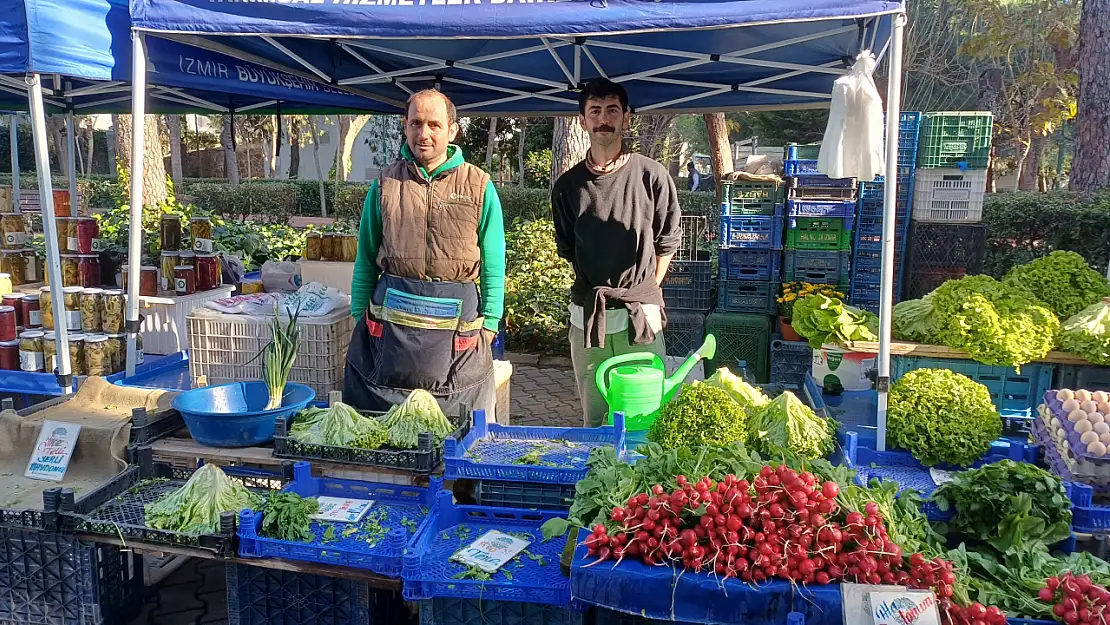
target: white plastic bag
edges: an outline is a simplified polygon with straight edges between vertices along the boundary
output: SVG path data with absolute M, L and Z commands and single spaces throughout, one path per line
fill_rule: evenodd
M 286 261 L 274 261 L 268 260 L 261 266 L 261 277 L 265 291 L 269 293 L 281 292 L 286 293 L 295 292 L 301 285 L 300 267 L 295 263 Z
M 817 165 L 817 170 L 831 178 L 843 178 L 854 177 L 862 181 L 872 181 L 876 175 L 883 175 L 885 167 L 883 105 L 872 75 L 876 64 L 875 56 L 868 50 L 864 50 L 857 57 L 848 74 L 837 79 L 833 87 L 829 118 Z

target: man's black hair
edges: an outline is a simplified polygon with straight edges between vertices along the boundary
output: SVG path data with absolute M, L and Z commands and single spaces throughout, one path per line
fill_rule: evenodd
M 604 99 L 615 96 L 619 99 L 623 111 L 630 111 L 628 95 L 627 92 L 623 86 L 606 78 L 596 78 L 586 83 L 583 87 L 579 95 L 579 108 L 580 112 L 584 117 L 586 110 L 588 99 Z

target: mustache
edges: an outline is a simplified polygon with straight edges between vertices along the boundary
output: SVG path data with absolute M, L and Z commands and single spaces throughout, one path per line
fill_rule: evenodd
M 605 124 L 594 127 L 594 132 L 606 132 L 615 133 L 616 129 L 612 126 Z

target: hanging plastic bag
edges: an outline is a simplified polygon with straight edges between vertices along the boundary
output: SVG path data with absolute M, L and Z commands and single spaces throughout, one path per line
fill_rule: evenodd
M 883 104 L 873 78 L 873 73 L 876 63 L 874 55 L 868 50 L 864 50 L 857 57 L 848 74 L 837 79 L 833 87 L 829 118 L 817 165 L 817 170 L 831 178 L 857 178 L 861 181 L 872 181 L 876 175 L 883 175 L 885 166 L 884 145 Z

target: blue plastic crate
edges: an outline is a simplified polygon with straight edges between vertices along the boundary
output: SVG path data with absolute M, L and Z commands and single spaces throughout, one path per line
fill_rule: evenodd
M 897 194 L 896 198 L 900 201 L 912 198 L 912 189 L 914 178 L 915 166 L 900 166 L 899 169 Z M 881 176 L 877 176 L 872 182 L 859 182 L 859 198 L 870 200 L 882 200 L 885 194 L 885 179 Z
M 43 532 L 0 529 L 0 623 L 15 625 L 104 625 L 131 620 L 141 610 L 143 599 L 142 559 L 129 551 L 106 545 L 79 543 L 73 535 Z
M 598 607 L 595 611 L 594 625 L 681 625 L 682 622 L 665 619 L 651 619 L 635 614 Z M 805 615 L 800 612 L 792 612 L 787 615 L 786 623 L 777 625 L 805 625 Z
M 1067 365 L 1061 364 L 1057 365 L 1053 388 L 1058 389 L 1066 388 L 1070 389 L 1103 390 L 1110 391 L 1110 367 L 1087 364 L 1083 365 Z
M 544 604 L 566 607 L 571 605 L 570 582 L 560 571 L 560 560 L 567 540 L 566 536 L 544 541 L 540 526 L 550 518 L 565 518 L 565 513 L 476 506 L 461 506 L 453 504 L 451 492 L 442 491 L 438 494 L 426 525 L 412 542 L 404 559 L 404 599 L 411 601 L 439 598 L 498 600 Z M 471 543 L 489 530 L 531 536 L 531 543 L 518 559 L 505 565 L 489 580 L 459 579 L 468 567 L 449 559 L 460 549 Z
M 568 511 L 574 499 L 576 488 L 575 484 L 555 484 L 490 480 L 480 480 L 475 484 L 474 495 L 476 504 L 481 506 L 545 510 Z M 628 456 L 632 452 L 626 452 L 626 461 Z
M 759 248 L 782 249 L 783 226 L 784 220 L 780 204 L 776 209 L 777 214 L 773 216 L 760 215 L 748 216 L 722 216 L 720 231 L 720 247 L 727 249 L 732 248 Z
M 294 480 L 283 489 L 307 498 L 325 496 L 373 500 L 374 504 L 362 523 L 312 521 L 311 528 L 314 538 L 309 541 L 289 541 L 262 536 L 259 532 L 263 521 L 263 513 L 245 509 L 241 512 L 238 530 L 240 555 L 245 557 L 282 558 L 369 570 L 384 576 L 400 577 L 404 549 L 426 517 L 435 495 L 442 487 L 442 478 L 432 477 L 428 488 L 316 477 L 312 477 L 311 466 L 306 462 L 298 462 L 294 468 Z M 367 520 L 372 520 L 374 529 L 367 533 Z M 333 537 L 325 538 L 330 530 Z
M 719 257 L 718 272 L 720 276 L 735 280 L 762 281 L 777 281 L 780 275 L 781 258 L 782 254 L 780 250 L 772 249 L 753 249 L 741 248 L 739 249 L 725 249 L 719 250 Z
M 853 255 L 852 266 L 852 284 L 853 288 L 857 287 L 870 286 L 878 287 L 881 283 L 882 267 L 882 256 L 881 251 L 863 250 L 856 250 Z M 895 264 L 893 274 L 896 300 L 900 290 L 902 260 L 904 256 L 904 251 L 896 249 L 894 257 Z
M 946 369 L 962 374 L 987 387 L 993 402 L 1003 416 L 1031 418 L 1036 416 L 1036 409 L 1046 391 L 1051 387 L 1054 365 L 1049 363 L 1029 363 L 1022 366 L 1020 374 L 1012 367 L 987 365 L 968 359 L 947 359 L 919 356 L 906 356 L 894 355 L 891 362 L 891 381 L 896 382 L 909 372 L 917 369 L 928 368 Z
M 809 187 L 832 188 L 851 188 L 855 186 L 856 182 L 856 178 L 847 178 L 833 179 L 820 173 L 789 177 L 789 183 L 791 187 Z
M 882 218 L 859 218 L 859 226 L 854 233 L 853 251 L 881 252 L 882 248 L 883 227 Z M 898 255 L 905 255 L 908 241 L 908 229 L 910 220 L 899 216 L 896 220 L 895 229 L 895 248 Z
M 817 284 L 847 284 L 850 273 L 850 251 L 796 250 L 787 250 L 784 254 L 783 272 L 782 277 L 784 281 L 801 281 Z
M 403 621 L 407 612 L 398 592 L 370 589 L 368 582 L 238 564 L 228 564 L 226 568 L 228 625 L 383 625 L 392 625 Z
M 1093 534 L 1105 534 L 1110 533 L 1110 506 L 1103 504 L 1096 504 L 1093 500 L 1094 491 L 1090 486 L 1077 482 L 1069 482 L 1072 505 L 1073 518 L 1072 527 L 1074 531 Z
M 834 200 L 814 200 L 792 199 L 787 201 L 788 215 L 792 217 L 849 217 L 855 214 L 857 203 L 855 199 L 838 201 Z
M 717 303 L 716 312 L 732 312 L 772 314 L 777 312 L 777 297 L 780 286 L 778 282 L 748 281 L 721 279 L 718 282 Z
M 784 174 L 789 177 L 809 175 L 821 175 L 817 167 L 817 160 L 800 159 L 789 159 L 784 161 Z
M 437 598 L 419 602 L 420 625 L 582 625 L 586 616 L 585 612 L 543 604 L 525 603 L 510 601 L 443 598 Z
M 473 413 L 473 425 L 469 433 L 460 441 L 452 437 L 445 440 L 445 479 L 452 480 L 463 478 L 490 480 L 504 480 L 556 484 L 573 484 L 584 478 L 588 470 L 586 463 L 592 450 L 599 447 L 614 446 L 619 459 L 625 452 L 625 427 L 623 414 L 618 413 L 613 417 L 614 424 L 591 428 L 574 428 L 502 425 L 487 422 L 485 412 L 480 410 Z M 547 466 L 517 462 L 524 456 L 536 453 L 540 462 L 557 465 Z
M 774 336 L 771 342 L 770 373 L 770 382 L 799 387 L 803 387 L 807 376 L 812 369 L 812 349 L 807 342 L 792 342 L 784 341 L 781 336 Z

